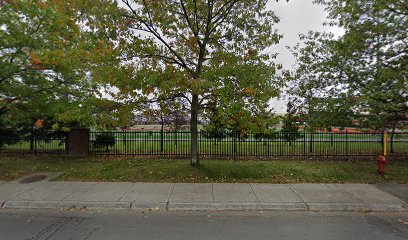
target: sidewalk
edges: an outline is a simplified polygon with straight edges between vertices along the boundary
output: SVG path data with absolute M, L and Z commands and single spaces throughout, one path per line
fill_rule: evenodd
M 405 201 L 381 190 L 374 185 L 362 184 L 262 184 L 198 183 L 149 183 L 105 182 L 101 183 L 91 182 L 71 182 L 49 181 L 55 174 L 40 181 L 29 183 L 20 183 L 20 179 L 8 182 L 0 182 L 0 205 L 4 208 L 14 209 L 35 208 L 55 209 L 70 208 L 105 209 L 164 210 L 268 210 L 335 211 L 407 211 L 407 206 Z M 408 185 L 394 185 L 400 189 L 408 190 Z

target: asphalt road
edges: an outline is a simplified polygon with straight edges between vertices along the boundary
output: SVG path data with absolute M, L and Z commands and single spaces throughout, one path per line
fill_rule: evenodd
M 292 239 L 308 239 L 315 240 L 342 239 L 377 240 L 408 239 L 408 213 L 349 213 L 339 212 L 335 213 L 303 212 L 155 212 L 117 211 L 66 211 L 0 210 L 0 240 L 67 240 L 116 239 L 120 240 L 133 239 L 225 239 L 277 239 L 281 240 Z

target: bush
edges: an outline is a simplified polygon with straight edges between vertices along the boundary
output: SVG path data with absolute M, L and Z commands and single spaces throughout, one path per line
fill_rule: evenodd
M 223 139 L 227 136 L 225 131 L 217 129 L 210 129 L 202 131 L 202 136 L 207 139 L 215 139 L 219 141 Z
M 18 132 L 13 129 L 7 129 L 0 126 L 0 148 L 4 145 L 9 144 L 13 144 L 19 141 L 20 140 L 20 136 L 19 136 Z
M 96 140 L 92 141 L 92 147 L 95 149 L 106 149 L 106 151 L 109 151 L 109 148 L 111 148 L 115 145 L 116 141 L 116 140 L 115 136 L 111 133 L 99 133 L 101 134 L 97 134 L 95 139 Z

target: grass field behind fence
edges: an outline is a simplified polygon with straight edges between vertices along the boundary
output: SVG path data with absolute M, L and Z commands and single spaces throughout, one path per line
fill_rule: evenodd
M 243 157 L 247 156 L 262 157 L 285 156 L 370 156 L 377 155 L 382 153 L 382 144 L 377 142 L 343 142 L 342 144 L 325 142 L 293 142 L 290 144 L 287 142 L 248 142 L 244 141 L 238 142 L 199 142 L 199 147 L 200 155 L 207 157 L 219 156 L 222 157 Z M 180 140 L 176 143 L 172 141 L 165 140 L 161 148 L 161 140 L 131 141 L 123 141 L 118 140 L 114 146 L 107 149 L 91 149 L 91 154 L 102 155 L 160 155 L 189 156 L 191 144 L 189 140 Z M 394 145 L 394 154 L 408 154 L 408 142 L 396 142 Z M 387 150 L 390 151 L 390 146 Z
M 199 135 L 199 152 L 202 157 L 238 157 L 262 157 L 287 156 L 369 156 L 381 154 L 383 147 L 382 134 L 350 133 L 310 133 L 302 132 L 298 134 L 289 142 L 284 133 L 277 133 L 267 136 L 257 136 L 253 134 L 249 134 L 244 136 L 237 134 L 225 133 L 222 138 L 210 138 L 202 132 Z M 191 142 L 190 143 L 191 136 L 189 132 L 164 132 L 162 136 L 160 132 L 147 132 L 113 131 L 109 133 L 114 135 L 116 140 L 115 144 L 111 147 L 97 149 L 92 147 L 92 141 L 95 141 L 97 135 L 107 132 L 93 131 L 90 137 L 91 142 L 90 147 L 91 154 L 99 155 L 142 155 L 177 156 L 188 157 L 190 154 Z M 393 140 L 392 149 L 395 154 L 408 154 L 408 134 L 395 134 Z M 388 144 L 387 149 L 391 153 L 391 144 Z M 391 139 L 390 134 L 387 139 L 389 143 Z
M 289 142 L 282 132 L 268 137 L 261 137 L 249 134 L 242 138 L 240 134 L 227 134 L 222 138 L 210 138 L 201 133 L 199 135 L 199 151 L 201 156 L 210 158 L 217 157 L 237 158 L 254 157 L 265 158 L 279 156 L 297 156 L 301 157 L 318 156 L 374 156 L 382 153 L 383 146 L 381 133 L 374 134 L 364 133 L 310 133 L 302 132 Z M 189 157 L 191 144 L 190 140 L 191 136 L 189 132 L 164 132 L 162 138 L 160 131 L 90 131 L 90 155 L 127 155 Z M 3 145 L 1 152 L 11 152 L 62 153 L 66 152 L 65 139 L 44 140 L 38 139 L 32 144 L 27 140 L 22 140 L 10 145 Z M 408 133 L 399 133 L 394 136 L 391 146 L 391 135 L 387 136 L 387 152 L 396 155 L 408 155 Z M 103 133 L 111 133 L 115 139 L 113 146 L 95 147 L 96 136 Z

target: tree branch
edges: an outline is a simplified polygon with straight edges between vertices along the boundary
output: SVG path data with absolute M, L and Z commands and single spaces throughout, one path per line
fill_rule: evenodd
M 201 47 L 202 44 L 199 38 L 199 29 L 197 24 L 197 28 L 195 30 L 190 20 L 183 0 L 180 0 L 180 4 L 182 8 L 183 14 L 182 14 L 185 19 L 187 22 L 187 23 L 194 35 L 197 40 L 198 45 Z M 196 15 L 197 14 L 196 10 L 195 9 L 195 13 Z M 197 16 L 195 15 L 195 19 Z
M 170 46 L 168 42 L 164 40 L 162 36 L 156 31 L 154 26 L 152 22 L 150 24 L 137 15 L 139 14 L 133 9 L 128 0 L 122 0 L 122 1 L 129 9 L 133 14 L 135 19 L 144 25 L 147 29 L 146 31 L 149 32 L 155 36 L 157 40 L 158 40 L 163 44 L 164 44 L 167 49 L 176 57 L 181 64 L 181 66 L 190 72 L 192 72 L 192 71 L 188 66 L 183 58 Z M 146 11 L 148 11 L 147 8 Z

